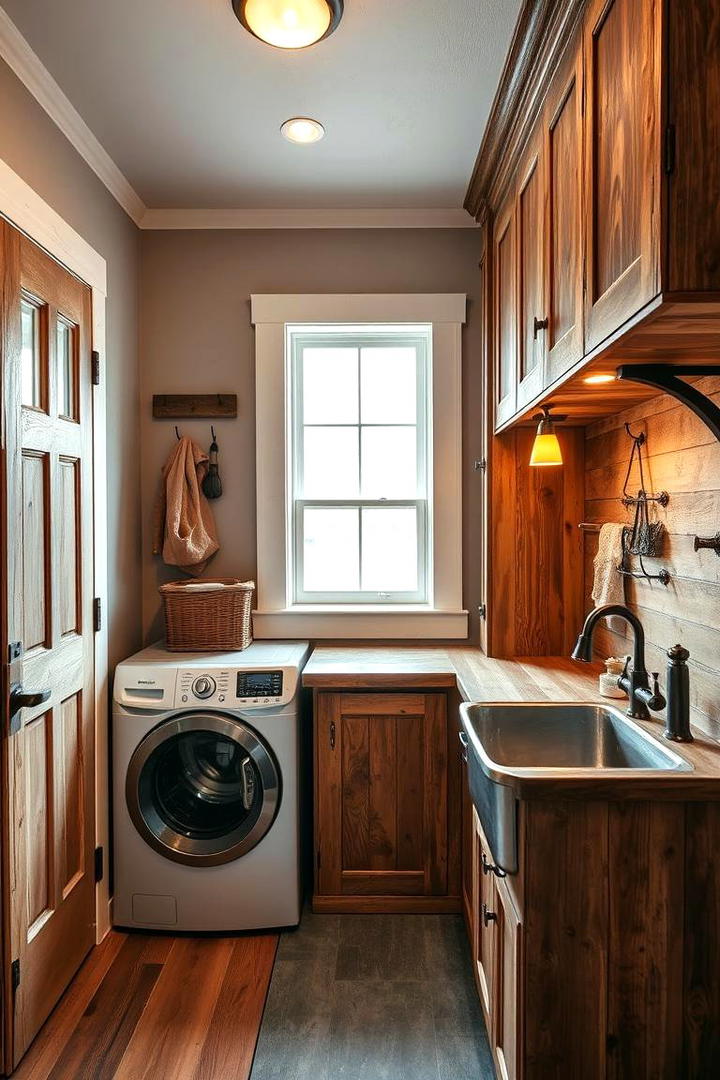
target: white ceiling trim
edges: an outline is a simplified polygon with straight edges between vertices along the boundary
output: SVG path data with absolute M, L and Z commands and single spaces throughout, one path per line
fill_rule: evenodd
M 0 55 L 46 112 L 135 223 L 139 224 L 146 208 L 140 197 L 98 140 L 5 11 L 0 6 Z
M 4 9 L 0 5 L 0 56 L 30 92 L 132 220 L 142 229 L 161 230 L 319 229 L 474 228 L 477 224 L 463 208 L 391 209 L 155 209 L 147 208 L 139 195 L 96 137 Z
M 476 228 L 475 220 L 462 208 L 391 209 L 215 209 L 204 210 L 178 209 L 148 209 L 139 224 L 142 229 L 165 230 L 266 229 L 323 229 L 364 228 L 370 229 L 405 228 Z

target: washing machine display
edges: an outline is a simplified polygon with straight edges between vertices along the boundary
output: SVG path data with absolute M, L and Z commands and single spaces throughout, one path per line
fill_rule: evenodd
M 253 730 L 234 717 L 216 713 L 191 712 L 159 724 L 140 743 L 131 757 L 126 780 L 126 800 L 133 824 L 151 847 L 172 861 L 195 865 L 218 865 L 235 860 L 255 847 L 271 828 L 279 808 L 281 795 L 279 771 L 272 750 Z

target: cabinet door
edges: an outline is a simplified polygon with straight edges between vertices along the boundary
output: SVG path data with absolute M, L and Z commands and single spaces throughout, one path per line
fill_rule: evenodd
M 522 408 L 541 393 L 543 386 L 548 320 L 545 307 L 544 270 L 545 206 L 546 181 L 544 173 L 545 157 L 542 144 L 542 129 L 533 140 L 520 171 L 517 199 L 518 321 L 518 372 L 517 409 Z
M 517 406 L 517 273 L 515 223 L 515 199 L 514 190 L 496 217 L 493 235 L 494 332 L 495 406 L 495 422 L 498 427 L 515 414 Z
M 469 789 L 467 758 L 467 748 L 463 747 L 461 751 L 461 832 L 462 844 L 461 855 L 463 912 L 465 919 L 468 936 L 472 942 L 473 918 L 473 856 L 475 831 L 474 826 L 474 808 Z
M 593 0 L 589 7 L 585 31 L 585 67 L 587 84 L 586 137 L 587 249 L 586 352 L 594 348 L 641 309 L 659 291 L 660 187 L 659 120 L 660 115 L 659 72 L 659 4 L 644 0 Z
M 547 212 L 546 279 L 548 327 L 545 385 L 550 386 L 583 357 L 583 270 L 584 266 L 583 177 L 582 101 L 583 97 L 582 43 L 577 40 L 572 42 L 550 88 L 545 111 L 545 137 L 547 192 Z
M 499 1080 L 519 1080 L 522 1074 L 522 970 L 521 923 L 505 879 L 495 879 L 493 889 L 494 941 L 495 945 L 493 991 L 494 1009 L 492 1034 Z
M 485 1013 L 489 1032 L 493 1031 L 493 1021 L 495 1006 L 495 989 L 494 970 L 495 942 L 497 931 L 496 921 L 493 917 L 495 909 L 495 879 L 493 874 L 485 872 L 482 866 L 493 862 L 477 813 L 473 807 L 472 813 L 474 830 L 473 857 L 473 894 L 472 907 L 473 925 L 472 929 L 474 974 L 478 991 Z
M 338 896 L 441 896 L 447 894 L 447 806 L 448 756 L 446 696 L 442 694 L 324 693 L 317 694 L 316 725 L 316 783 L 317 893 Z

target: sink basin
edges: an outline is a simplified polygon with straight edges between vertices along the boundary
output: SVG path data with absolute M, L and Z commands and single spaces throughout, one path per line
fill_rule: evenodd
M 617 708 L 593 703 L 468 703 L 461 705 L 462 740 L 467 749 L 469 785 L 473 799 L 498 866 L 510 873 L 517 872 L 517 814 L 516 801 L 511 785 L 512 777 L 531 777 L 539 773 L 560 777 L 571 774 L 580 778 L 614 775 L 629 776 L 692 770 L 692 766 L 670 748 L 664 746 Z

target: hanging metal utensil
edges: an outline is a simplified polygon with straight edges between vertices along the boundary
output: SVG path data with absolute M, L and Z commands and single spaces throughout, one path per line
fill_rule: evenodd
M 218 499 L 222 494 L 222 485 L 218 468 L 218 456 L 219 448 L 216 440 L 216 436 L 213 425 L 211 427 L 212 441 L 209 450 L 209 463 L 208 470 L 202 482 L 202 489 L 207 499 Z

